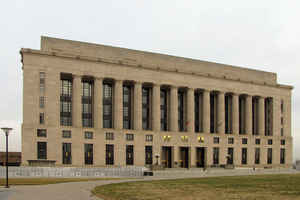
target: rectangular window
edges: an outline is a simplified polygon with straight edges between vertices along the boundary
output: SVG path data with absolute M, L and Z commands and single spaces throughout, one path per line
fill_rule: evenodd
M 134 149 L 133 145 L 126 145 L 126 165 L 133 165 L 134 163 Z
M 103 128 L 113 128 L 113 102 L 112 89 L 113 87 L 112 83 L 108 82 L 103 82 Z
M 47 143 L 45 142 L 37 142 L 37 159 L 47 159 Z
M 255 96 L 252 99 L 252 123 L 253 135 L 259 135 L 259 126 L 258 128 L 259 124 L 259 97 Z
M 281 111 L 282 115 L 284 111 L 284 102 L 285 101 L 281 100 Z
M 72 164 L 72 158 L 71 143 L 63 143 L 62 146 L 62 155 L 63 153 L 62 158 L 63 164 Z
M 246 119 L 246 96 L 242 95 L 240 96 L 239 97 L 239 134 L 241 135 L 246 133 L 245 129 Z
M 255 143 L 256 145 L 260 145 L 260 139 L 255 139 Z
M 146 135 L 146 142 L 152 142 L 153 140 L 153 135 Z
M 94 81 L 90 79 L 82 79 L 82 126 L 85 127 L 93 127 L 93 102 L 94 90 L 93 92 L 94 86 Z
M 186 110 L 185 106 L 186 100 L 185 102 L 186 98 L 186 92 L 182 90 L 178 90 L 178 125 L 179 131 L 184 132 L 182 131 L 186 131 L 186 122 L 185 118 L 186 114 L 185 115 Z
M 242 138 L 242 144 L 247 144 L 247 138 Z
M 228 147 L 228 151 L 227 154 L 228 152 L 227 159 L 227 164 L 233 165 L 231 164 L 233 164 L 234 156 L 234 149 L 230 147 L 229 149 Z
M 228 138 L 228 144 L 234 144 L 234 138 Z
M 195 98 L 194 102 L 195 106 L 195 132 L 203 132 L 203 92 L 201 91 L 195 91 L 194 98 Z
M 272 148 L 268 148 L 267 155 L 267 164 L 272 164 Z
M 232 107 L 232 94 L 226 94 L 225 97 L 225 133 L 228 134 L 232 134 L 232 112 L 233 114 Z
M 152 156 L 153 158 L 152 153 L 152 146 L 145 146 L 145 164 L 148 165 L 152 165 L 153 163 L 153 159 Z
M 213 140 L 214 145 L 215 144 L 219 144 L 219 139 L 220 141 L 219 137 L 214 137 Z
M 71 138 L 71 131 L 69 130 L 63 130 L 62 133 L 62 137 L 65 138 Z
M 44 96 L 40 96 L 39 100 L 39 104 L 40 106 L 38 107 L 43 108 L 45 107 L 45 97 Z
M 281 128 L 281 136 L 284 136 L 284 130 L 285 129 Z
M 37 129 L 37 137 L 47 137 L 47 133 L 46 129 Z
M 213 163 L 214 165 L 218 165 L 219 163 L 219 148 L 218 147 L 214 147 L 213 150 Z
M 285 149 L 280 149 L 280 164 L 285 164 Z
M 143 87 L 142 90 L 142 124 L 143 130 L 151 130 L 151 119 L 150 117 L 151 111 L 150 107 L 151 109 L 151 88 L 149 87 Z
M 60 101 L 60 122 L 61 126 L 72 126 L 72 74 L 61 74 L 61 82 Z
M 281 145 L 285 145 L 285 140 L 281 140 Z
M 281 119 L 281 125 L 283 125 L 284 121 L 282 116 Z
M 272 145 L 273 143 L 272 139 L 268 139 L 268 145 Z
M 44 113 L 40 113 L 39 116 L 39 122 L 40 124 L 44 124 L 45 122 Z
M 260 164 L 260 148 L 255 148 L 255 164 Z
M 126 134 L 126 140 L 129 141 L 133 141 L 134 139 L 134 134 Z
M 265 99 L 265 136 L 272 136 L 273 134 L 273 98 L 270 97 Z
M 106 144 L 106 165 L 114 165 L 114 145 L 112 144 Z
M 84 148 L 85 154 L 84 152 L 85 160 L 85 164 L 88 165 L 92 165 L 93 163 L 93 144 L 84 144 Z
M 218 103 L 218 94 L 215 92 L 211 92 L 210 95 L 210 132 L 213 133 L 217 133 L 217 123 L 218 119 L 217 117 L 218 111 L 217 107 Z
M 245 165 L 247 164 L 247 148 L 242 148 L 242 164 Z
M 93 139 L 93 132 L 87 131 L 83 133 L 85 134 L 84 135 L 85 139 Z
M 161 131 L 167 131 L 168 129 L 168 90 L 165 88 L 161 88 L 160 93 L 161 101 L 160 99 L 161 107 L 160 105 L 161 111 Z
M 106 140 L 114 140 L 114 133 L 112 132 L 106 132 Z
M 132 86 L 130 85 L 123 85 L 123 128 L 126 129 L 131 129 L 133 128 L 132 123 L 132 102 L 133 104 L 132 97 Z
M 40 93 L 43 94 L 44 94 L 45 90 L 45 72 L 40 72 Z

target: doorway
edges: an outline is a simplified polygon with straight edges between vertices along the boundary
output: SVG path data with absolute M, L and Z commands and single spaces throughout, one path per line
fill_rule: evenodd
M 166 168 L 172 168 L 172 147 L 168 147 L 164 146 L 162 148 L 162 153 L 161 162 L 163 167 Z
M 196 166 L 199 168 L 204 168 L 205 166 L 205 158 L 206 160 L 205 155 L 205 147 L 197 147 L 196 150 L 196 163 L 197 161 Z

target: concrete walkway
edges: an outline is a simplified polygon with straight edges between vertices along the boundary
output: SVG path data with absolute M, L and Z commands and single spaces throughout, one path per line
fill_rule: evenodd
M 12 186 L 8 189 L 4 188 L 0 188 L 0 200 L 28 200 L 26 199 L 35 200 L 95 200 L 99 200 L 99 198 L 92 196 L 91 191 L 94 187 L 107 184 L 116 183 L 138 181 L 146 181 L 167 179 L 192 178 L 186 173 L 182 173 L 182 171 L 178 171 L 179 173 L 176 172 L 171 175 L 167 173 L 169 175 L 168 177 L 164 176 L 144 177 L 135 179 L 131 179 L 98 181 L 79 182 L 63 183 L 46 185 L 26 186 Z M 193 173 L 193 178 L 200 177 L 225 176 L 242 175 L 249 175 L 249 172 L 246 171 L 234 174 L 227 171 L 216 173 L 215 169 L 213 172 L 209 173 L 202 174 L 199 176 L 195 176 Z M 299 171 L 289 170 L 278 172 L 272 172 L 267 170 L 265 171 L 256 171 L 251 173 L 252 175 L 259 174 L 290 174 L 299 173 Z M 226 174 L 223 173 L 226 172 Z

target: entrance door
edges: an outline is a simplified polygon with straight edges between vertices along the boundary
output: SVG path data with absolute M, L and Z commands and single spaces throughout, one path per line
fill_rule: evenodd
M 167 168 L 171 168 L 172 166 L 172 148 L 170 147 L 162 147 L 162 156 L 161 160 L 162 158 L 161 162 L 163 166 L 163 167 Z
M 133 145 L 126 145 L 126 165 L 133 165 L 134 163 L 134 156 Z
M 106 165 L 114 165 L 114 145 L 112 144 L 106 144 Z
M 180 158 L 181 164 L 180 162 L 180 167 L 185 168 L 189 168 L 189 147 L 180 147 Z
M 196 160 L 197 167 L 202 168 L 206 167 L 205 166 L 205 147 L 200 147 L 196 148 L 196 150 L 197 162 Z

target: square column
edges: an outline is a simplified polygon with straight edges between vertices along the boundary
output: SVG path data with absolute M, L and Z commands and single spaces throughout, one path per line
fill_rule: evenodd
M 246 134 L 251 135 L 252 135 L 252 131 L 253 133 L 252 128 L 252 96 L 248 95 L 247 94 L 246 101 Z
M 204 90 L 203 93 L 203 132 L 206 133 L 210 133 L 210 92 L 208 90 Z
M 174 131 L 177 132 L 178 130 L 178 88 L 174 86 L 171 87 L 170 102 L 170 123 L 171 121 L 170 127 L 170 131 Z
M 153 85 L 152 94 L 152 126 L 154 131 L 160 131 L 160 122 L 161 118 L 160 109 L 160 85 L 156 84 Z
M 137 130 L 142 130 L 142 86 L 141 82 L 136 82 L 134 86 L 134 129 Z
M 117 129 L 122 129 L 123 127 L 123 81 L 121 80 L 115 80 L 114 91 L 114 128 Z
M 82 127 L 82 107 L 81 103 L 82 89 L 81 76 L 75 75 L 73 75 L 73 92 L 72 96 L 73 100 L 72 113 L 72 125 L 75 127 Z
M 233 94 L 233 107 L 232 109 L 233 113 L 232 117 L 233 123 L 232 122 L 233 130 L 233 134 L 239 134 L 239 95 L 237 94 Z
M 102 122 L 103 124 L 103 108 L 102 110 L 103 104 L 103 79 L 101 78 L 95 78 L 94 89 L 94 94 L 95 98 L 94 105 L 94 120 L 95 128 L 98 129 L 102 128 L 103 127 Z
M 217 132 L 223 134 L 225 133 L 225 93 L 221 91 L 219 91 L 218 96 L 218 119 Z
M 259 115 L 259 134 L 261 135 L 265 135 L 265 99 L 264 97 L 260 97 L 259 100 L 259 113 L 258 111 Z
M 188 121 L 187 126 L 187 131 L 190 132 L 195 132 L 195 127 L 194 129 L 195 123 L 195 113 L 194 115 L 195 111 L 195 107 L 194 103 L 195 105 L 194 96 L 194 89 L 192 88 L 188 88 L 187 97 L 187 123 Z

